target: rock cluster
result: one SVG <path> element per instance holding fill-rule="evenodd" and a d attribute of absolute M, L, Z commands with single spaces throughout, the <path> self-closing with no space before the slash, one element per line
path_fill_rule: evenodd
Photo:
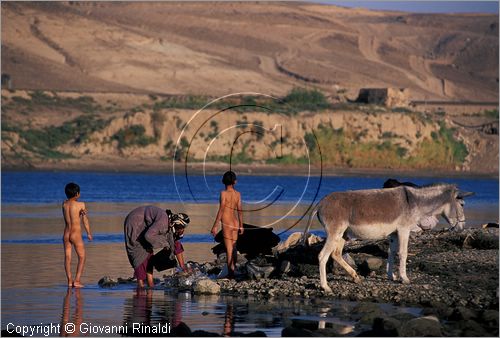
<path fill-rule="evenodd" d="M 165 276 L 165 287 L 202 293 L 248 296 L 269 300 L 285 297 L 293 297 L 310 299 L 327 298 L 362 302 L 353 314 L 353 319 L 368 328 L 360 335 L 371 336 L 486 336 L 491 335 L 498 336 L 499 304 L 498 228 L 482 229 L 471 229 L 460 232 L 424 232 L 410 237 L 407 273 L 412 283 L 406 284 L 387 280 L 385 269 L 388 241 L 356 242 L 348 243 L 344 250 L 344 258 L 364 277 L 361 284 L 355 284 L 343 270 L 334 263 L 327 266 L 328 282 L 334 293 L 326 295 L 320 287 L 317 255 L 323 246 L 321 242 L 304 247 L 296 242 L 290 247 L 275 251 L 273 256 L 262 256 L 246 261 L 242 258 L 237 268 L 237 280 L 214 278 L 223 270 L 224 256 L 213 262 L 204 264 L 190 263 L 193 273 Z M 293 324 L 283 329 L 282 336 L 333 336 L 343 334 L 346 329 L 327 323 L 326 327 L 318 328 L 318 322 L 310 323 L 294 320 Z M 386 303 L 422 308 L 420 316 L 407 314 L 388 315 L 377 303 Z M 112 280 L 104 278 L 98 284 L 104 287 L 131 282 L 128 280 Z"/>
<path fill-rule="evenodd" d="M 108 276 L 104 276 L 98 281 L 98 285 L 103 288 L 111 288 L 120 285 L 135 285 L 137 284 L 137 280 L 133 277 L 129 278 L 122 278 L 118 277 L 117 279 L 112 278 Z M 157 278 L 154 278 L 154 283 L 156 284 L 161 283 L 161 280 Z"/>
<path fill-rule="evenodd" d="M 194 292 L 198 294 L 219 294 L 221 289 L 220 285 L 210 279 L 206 278 L 203 278 L 198 280 L 194 283 L 193 288 Z"/>
<path fill-rule="evenodd" d="M 329 266 L 331 272 L 328 276 L 328 281 L 333 290 L 333 295 L 326 295 L 320 287 L 317 255 L 322 247 L 321 243 L 307 247 L 295 246 L 282 251 L 274 258 L 276 268 L 269 279 L 235 281 L 231 280 L 218 280 L 222 293 L 258 297 L 269 299 L 283 297 L 328 298 L 377 303 L 389 303 L 423 308 L 423 316 L 403 319 L 391 317 L 383 313 L 372 313 L 371 320 L 365 310 L 363 322 L 367 324 L 371 322 L 372 329 L 363 334 L 381 336 L 393 335 L 402 336 L 443 335 L 450 336 L 471 335 L 475 336 L 498 335 L 498 283 L 498 229 L 471 229 L 460 232 L 425 232 L 411 237 L 409 247 L 408 274 L 411 281 L 409 285 L 387 280 L 385 272 L 385 264 L 387 256 L 387 241 L 381 241 L 347 244 L 344 253 L 346 260 L 357 269 L 360 274 L 365 276 L 362 284 L 355 284 L 342 269 L 333 264 Z M 333 331 L 311 330 L 301 327 L 288 327 L 283 330 L 282 335 L 331 335 Z M 381 311 L 379 306 L 374 306 L 377 311 Z"/>

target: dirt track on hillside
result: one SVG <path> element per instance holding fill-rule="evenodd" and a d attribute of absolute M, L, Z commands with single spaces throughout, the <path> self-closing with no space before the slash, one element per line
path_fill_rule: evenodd
<path fill-rule="evenodd" d="M 232 92 L 254 91 L 281 96 L 295 86 L 314 85 L 333 95 L 339 90 L 352 97 L 360 87 L 405 87 L 411 89 L 413 99 L 434 99 L 486 101 L 498 101 L 498 17 L 493 15 L 427 15 L 392 12 L 380 12 L 304 3 L 182 3 L 163 2 L 145 3 L 7 3 L 2 4 L 2 72 L 10 75 L 14 88 L 56 90 L 119 92 L 222 95 Z"/>

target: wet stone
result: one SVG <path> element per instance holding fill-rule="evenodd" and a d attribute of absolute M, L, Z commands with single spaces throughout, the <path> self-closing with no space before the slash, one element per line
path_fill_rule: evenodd
<path fill-rule="evenodd" d="M 464 320 L 466 321 L 462 321 L 458 322 L 461 329 L 461 336 L 472 337 L 485 336 L 489 336 L 488 331 L 481 325 L 477 322 L 473 320 Z"/>
<path fill-rule="evenodd" d="M 383 317 L 378 317 L 374 319 L 372 327 L 373 332 L 380 336 L 399 336 L 399 332 L 403 322 L 391 317 Z"/>
<path fill-rule="evenodd" d="M 119 284 L 117 280 L 113 279 L 112 278 L 108 276 L 105 276 L 98 281 L 98 285 L 103 288 L 110 288 L 115 286 Z"/>
<path fill-rule="evenodd" d="M 477 318 L 478 315 L 476 311 L 467 308 L 462 306 L 459 306 L 454 309 L 452 314 L 449 317 L 450 320 L 456 320 L 456 321 L 473 319 Z"/>
<path fill-rule="evenodd" d="M 314 334 L 310 330 L 299 328 L 291 327 L 287 327 L 282 330 L 281 336 L 284 337 L 314 337 Z"/>
<path fill-rule="evenodd" d="M 481 315 L 481 320 L 486 326 L 487 327 L 491 329 L 496 329 L 497 334 L 498 334 L 499 320 L 499 311 L 495 310 L 485 310 Z"/>
<path fill-rule="evenodd" d="M 243 337 L 267 337 L 267 335 L 262 331 L 258 330 L 256 331 L 251 332 L 247 333 L 244 333 L 239 336 Z"/>
<path fill-rule="evenodd" d="M 424 317 L 416 318 L 409 321 L 403 324 L 399 333 L 402 336 L 418 337 L 421 336 L 432 336 L 436 337 L 438 336 L 442 336 L 442 327 L 440 323 L 438 318 L 434 316 L 426 316 Z"/>
<path fill-rule="evenodd" d="M 201 279 L 196 281 L 194 285 L 194 292 L 200 294 L 219 294 L 221 289 L 219 285 L 215 282 L 207 278 L 208 279 Z"/>

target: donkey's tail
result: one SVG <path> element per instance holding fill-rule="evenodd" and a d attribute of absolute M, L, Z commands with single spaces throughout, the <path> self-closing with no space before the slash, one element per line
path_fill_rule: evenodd
<path fill-rule="evenodd" d="M 319 203 L 316 204 L 316 205 L 311 211 L 308 221 L 307 225 L 302 236 L 302 237 L 301 241 L 302 245 L 307 245 L 307 236 L 310 228 L 312 224 L 312 221 L 315 215 L 317 215 L 319 207 Z"/>

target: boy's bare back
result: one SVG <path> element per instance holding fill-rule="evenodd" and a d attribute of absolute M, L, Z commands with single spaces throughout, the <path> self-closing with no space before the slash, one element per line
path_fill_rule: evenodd
<path fill-rule="evenodd" d="M 238 233 L 242 235 L 244 231 L 243 222 L 241 196 L 239 192 L 233 188 L 237 181 L 235 172 L 228 171 L 223 175 L 222 182 L 225 186 L 225 190 L 221 192 L 219 209 L 213 226 L 212 227 L 211 232 L 214 237 L 217 235 L 217 228 L 221 222 L 224 242 L 226 248 L 226 252 L 228 272 L 228 277 L 233 279 L 235 271 L 237 254 L 236 251 L 236 242 L 238 238 Z"/>
<path fill-rule="evenodd" d="M 238 220 L 235 214 L 235 212 L 241 209 L 241 196 L 239 192 L 235 190 L 227 191 L 221 191 L 221 197 L 220 195 L 221 203 L 222 207 L 223 205 L 222 215 L 221 219 L 223 224 L 234 226 L 237 231 L 238 227 Z"/>
<path fill-rule="evenodd" d="M 82 229 L 80 221 L 80 218 L 83 218 L 84 223 L 87 218 L 87 212 L 85 208 L 85 203 L 76 201 L 71 199 L 63 202 L 62 206 L 64 218 L 65 225 L 64 232 L 64 240 L 67 240 L 73 244 L 78 240 L 82 241 Z M 92 237 L 92 235 L 89 236 Z"/>
<path fill-rule="evenodd" d="M 83 287 L 80 280 L 82 274 L 86 256 L 82 235 L 81 222 L 83 221 L 84 227 L 87 233 L 88 240 L 92 241 L 92 236 L 86 208 L 84 203 L 77 200 L 80 196 L 78 184 L 70 183 L 65 188 L 68 199 L 62 203 L 62 209 L 65 225 L 63 239 L 65 254 L 65 269 L 68 282 L 68 286 Z M 72 247 L 74 247 L 78 257 L 78 264 L 75 279 L 72 278 L 71 271 L 71 259 Z"/>

